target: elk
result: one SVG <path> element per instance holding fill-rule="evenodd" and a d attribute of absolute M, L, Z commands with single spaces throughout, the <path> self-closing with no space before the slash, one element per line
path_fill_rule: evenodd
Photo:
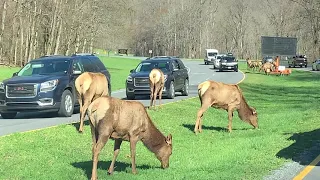
<path fill-rule="evenodd" d="M 238 115 L 240 119 L 248 123 L 254 127 L 254 128 L 258 128 L 258 120 L 257 113 L 255 108 L 248 105 L 243 95 L 241 90 L 238 85 L 231 85 L 219 82 L 212 81 L 208 80 L 198 85 L 198 95 L 201 103 L 201 107 L 197 113 L 197 117 L 194 129 L 195 135 L 198 132 L 202 133 L 202 118 L 205 111 L 210 107 L 218 109 L 225 109 L 228 113 L 228 121 L 229 119 L 228 127 L 228 131 L 231 132 L 232 130 L 232 123 L 233 113 L 236 109 L 238 111 Z"/>
<path fill-rule="evenodd" d="M 149 108 L 151 108 L 153 105 L 155 109 L 155 107 L 157 95 L 159 95 L 159 105 L 161 105 L 162 93 L 164 86 L 164 75 L 162 71 L 160 69 L 154 68 L 154 70 L 153 68 L 149 74 L 149 82 L 151 94 L 150 95 L 150 104 Z"/>
<path fill-rule="evenodd" d="M 114 153 L 112 161 L 108 170 L 108 174 L 112 174 L 113 172 L 116 159 L 120 151 L 120 148 L 122 141 L 129 141 L 130 145 L 132 169 L 133 174 L 137 174 L 135 159 L 136 147 L 136 143 L 141 140 L 144 145 L 152 152 L 154 153 L 157 158 L 161 163 L 161 167 L 164 169 L 169 167 L 169 159 L 172 153 L 172 135 L 170 134 L 166 137 L 158 130 L 151 120 L 143 104 L 137 101 L 120 100 L 120 99 L 108 96 L 101 96 L 91 103 L 88 108 L 88 114 L 90 122 L 93 145 L 92 148 L 92 156 L 93 160 L 92 175 L 91 179 L 97 179 L 97 169 L 98 157 L 101 150 L 110 138 L 114 141 Z"/>
<path fill-rule="evenodd" d="M 109 92 L 108 81 L 105 75 L 101 73 L 85 72 L 84 71 L 75 81 L 75 85 L 77 93 L 77 97 L 80 105 L 80 121 L 79 132 L 83 132 L 83 124 L 86 111 L 91 102 L 95 99 L 103 95 L 108 95 L 109 97 Z"/>
<path fill-rule="evenodd" d="M 265 63 L 260 67 L 259 72 L 264 71 L 265 73 L 265 74 L 269 75 L 269 73 L 275 69 L 275 67 L 274 63 L 268 62 Z"/>

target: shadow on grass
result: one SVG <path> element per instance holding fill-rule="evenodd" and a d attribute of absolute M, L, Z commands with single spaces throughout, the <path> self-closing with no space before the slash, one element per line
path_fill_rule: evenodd
<path fill-rule="evenodd" d="M 77 132 L 80 126 L 80 122 L 78 122 L 76 123 L 72 123 L 71 125 L 75 127 Z M 89 126 L 90 124 L 88 119 L 87 121 L 86 117 L 84 121 L 84 126 Z M 88 131 L 92 132 L 91 131 L 90 126 Z M 79 120 L 80 121 L 80 117 Z"/>
<path fill-rule="evenodd" d="M 206 126 L 202 125 L 202 129 L 205 130 L 209 130 L 222 131 L 226 131 L 229 129 L 222 127 Z M 194 132 L 194 126 L 196 125 L 192 124 L 182 124 L 182 126 L 188 129 L 193 132 Z"/>
<path fill-rule="evenodd" d="M 320 143 L 320 138 L 319 140 L 320 134 L 320 129 L 318 129 L 311 131 L 307 132 L 297 133 L 291 134 L 293 135 L 287 139 L 290 140 L 294 140 L 295 142 L 289 146 L 279 151 L 276 155 L 278 157 L 287 159 L 291 159 L 296 162 L 297 162 L 302 165 L 308 165 L 319 155 Z M 318 166 L 320 166 L 318 162 Z"/>
<path fill-rule="evenodd" d="M 90 179 L 92 174 L 92 161 L 87 161 L 83 162 L 76 162 L 71 164 L 76 168 L 79 168 L 83 170 L 86 174 L 88 179 Z M 131 164 L 121 162 L 117 162 L 116 160 L 114 171 L 121 172 L 121 171 L 125 171 L 127 167 L 131 167 Z M 111 161 L 99 161 L 98 164 L 98 169 L 101 169 L 106 171 L 107 174 L 107 172 L 111 163 Z M 146 169 L 157 168 L 161 168 L 159 167 L 152 167 L 148 165 L 140 165 L 142 166 L 136 165 L 137 171 L 139 171 L 139 169 Z M 131 168 L 129 172 L 128 170 L 127 173 L 131 173 Z"/>
<path fill-rule="evenodd" d="M 205 130 L 211 130 L 220 131 L 218 132 L 224 131 L 228 132 L 228 129 L 225 127 L 220 127 L 208 126 L 202 125 L 202 129 Z M 196 125 L 192 124 L 182 124 L 182 126 L 188 129 L 193 132 L 194 132 L 194 126 Z M 232 130 L 248 130 L 251 128 L 232 128 Z"/>

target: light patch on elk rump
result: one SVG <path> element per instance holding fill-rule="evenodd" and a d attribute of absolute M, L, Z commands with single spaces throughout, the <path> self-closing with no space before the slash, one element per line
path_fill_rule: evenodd
<path fill-rule="evenodd" d="M 206 81 L 198 85 L 198 93 L 201 95 L 199 96 L 203 96 L 203 94 L 207 91 L 210 86 L 210 82 L 208 81 Z"/>
<path fill-rule="evenodd" d="M 105 117 L 106 113 L 109 109 L 110 108 L 110 104 L 109 101 L 99 101 L 99 99 L 98 99 L 94 101 L 93 102 L 95 103 L 91 103 L 88 108 L 87 111 L 88 115 L 90 118 L 90 120 L 96 120 L 95 122 L 91 122 L 92 124 L 92 125 L 96 126 L 99 122 L 99 121 Z M 98 110 L 97 112 L 98 108 L 100 108 L 99 111 Z"/>

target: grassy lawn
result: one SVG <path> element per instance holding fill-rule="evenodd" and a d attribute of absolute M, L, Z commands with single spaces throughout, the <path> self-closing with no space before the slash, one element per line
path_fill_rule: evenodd
<path fill-rule="evenodd" d="M 320 96 L 318 91 L 320 87 L 318 74 L 295 71 L 292 75 L 287 77 L 266 76 L 261 74 L 247 73 L 245 81 L 240 85 L 249 104 L 257 108 L 260 130 L 252 130 L 251 126 L 239 120 L 236 112 L 233 123 L 233 133 L 226 132 L 227 122 L 227 112 L 211 108 L 204 114 L 203 125 L 203 132 L 197 136 L 193 132 L 194 125 L 197 111 L 200 106 L 199 99 L 195 98 L 166 105 L 161 110 L 149 112 L 156 126 L 166 135 L 171 132 L 173 136 L 173 153 L 171 157 L 169 169 L 164 170 L 160 169 L 160 162 L 139 142 L 137 148 L 137 154 L 136 159 L 138 175 L 131 175 L 130 151 L 128 142 L 123 142 L 117 161 L 114 175 L 108 177 L 107 172 L 113 153 L 113 141 L 110 139 L 100 154 L 98 169 L 98 178 L 103 179 L 218 179 L 260 179 L 274 169 L 278 168 L 286 162 L 296 158 L 299 153 L 313 145 L 320 136 L 320 130 L 318 104 Z M 0 179 L 90 179 L 92 166 L 91 155 L 91 139 L 90 128 L 87 124 L 84 129 L 84 134 L 79 134 L 76 130 L 77 124 L 69 124 L 27 133 L 17 133 L 10 136 L 0 137 Z M 123 65 L 116 66 L 115 60 L 105 60 L 106 65 L 113 64 L 114 71 Z"/>
<path fill-rule="evenodd" d="M 99 57 L 105 65 L 109 71 L 111 75 L 111 79 L 112 91 L 113 91 L 125 88 L 125 81 L 128 75 L 130 70 L 136 67 L 140 61 L 141 60 L 133 59 L 112 57 L 100 56 Z M 0 66 L 0 81 L 4 80 L 4 79 L 12 77 L 12 73 L 19 71 L 20 68 L 10 68 L 2 66 Z"/>

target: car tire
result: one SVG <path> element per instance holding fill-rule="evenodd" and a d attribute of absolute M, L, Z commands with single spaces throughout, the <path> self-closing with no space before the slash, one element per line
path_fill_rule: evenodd
<path fill-rule="evenodd" d="M 4 119 L 14 119 L 16 117 L 17 113 L 18 112 L 12 112 L 8 113 L 1 113 L 1 117 Z"/>
<path fill-rule="evenodd" d="M 174 82 L 172 81 L 171 80 L 168 91 L 167 90 L 168 95 L 167 93 L 167 98 L 172 99 L 174 99 L 175 95 Z"/>
<path fill-rule="evenodd" d="M 186 79 L 185 78 L 184 85 L 182 92 L 183 97 L 184 96 L 188 96 L 189 94 L 189 81 L 190 80 Z"/>
<path fill-rule="evenodd" d="M 64 117 L 69 117 L 73 114 L 74 106 L 74 99 L 72 94 L 69 90 L 65 90 L 62 95 L 61 100 L 60 108 L 58 112 L 58 115 Z"/>
<path fill-rule="evenodd" d="M 307 68 L 307 65 L 305 65 L 305 68 Z"/>
<path fill-rule="evenodd" d="M 237 72 L 238 72 L 238 68 L 235 68 L 234 71 Z"/>
<path fill-rule="evenodd" d="M 129 100 L 134 100 L 135 99 L 135 95 L 132 93 L 126 93 L 126 99 Z"/>

